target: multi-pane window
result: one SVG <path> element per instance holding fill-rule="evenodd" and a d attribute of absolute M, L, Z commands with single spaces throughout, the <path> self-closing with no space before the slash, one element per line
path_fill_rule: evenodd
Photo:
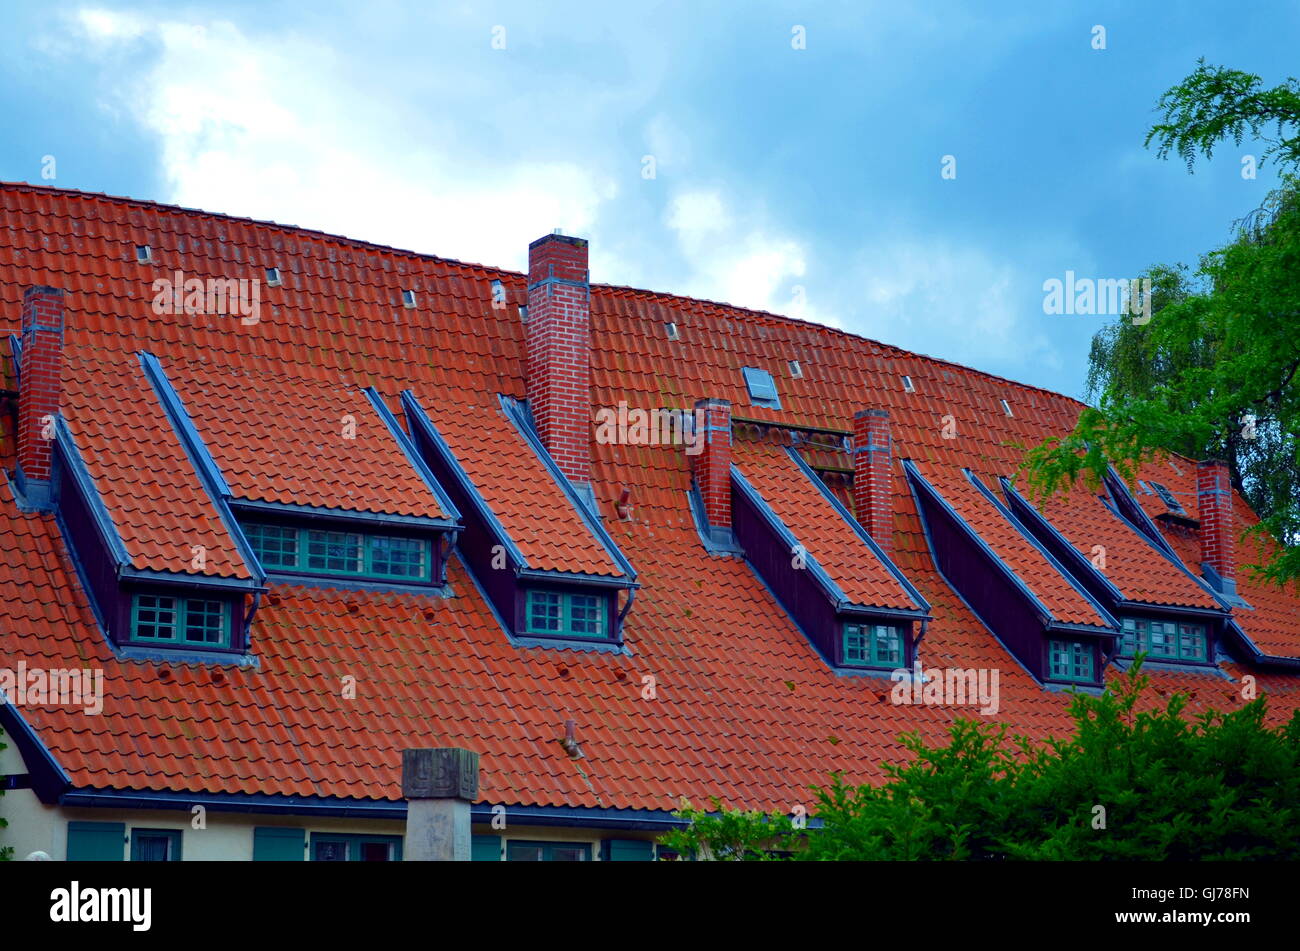
<path fill-rule="evenodd" d="M 1208 656 L 1208 641 L 1204 625 L 1153 620 L 1142 618 L 1123 618 L 1122 622 L 1121 655 L 1130 657 L 1139 651 L 1145 652 L 1152 660 L 1204 662 Z"/>
<path fill-rule="evenodd" d="M 313 834 L 311 841 L 311 861 L 356 861 L 385 862 L 401 860 L 401 838 L 394 836 L 367 836 L 351 834 L 323 835 Z"/>
<path fill-rule="evenodd" d="M 162 595 L 138 594 L 133 599 L 131 636 L 133 640 L 184 646 L 227 646 L 229 639 L 228 611 L 226 602 L 197 598 L 184 598 Z"/>
<path fill-rule="evenodd" d="M 1093 663 L 1093 649 L 1088 643 L 1077 641 L 1060 641 L 1054 640 L 1049 642 L 1050 679 L 1083 682 L 1095 681 Z"/>
<path fill-rule="evenodd" d="M 591 861 L 591 845 L 575 843 L 511 841 L 507 845 L 507 861 Z"/>
<path fill-rule="evenodd" d="M 401 580 L 428 581 L 431 576 L 431 543 L 424 539 L 329 530 L 321 530 L 253 523 L 244 527 L 245 534 L 261 564 L 267 569 L 388 578 Z"/>
<path fill-rule="evenodd" d="M 843 626 L 843 661 L 845 665 L 859 667 L 899 667 L 903 662 L 903 639 L 901 629 L 886 625 L 867 625 L 850 623 Z"/>
<path fill-rule="evenodd" d="M 550 591 L 532 590 L 527 593 L 525 633 L 547 636 L 556 636 L 589 639 L 607 638 L 606 607 L 605 598 L 593 595 L 561 593 Z"/>

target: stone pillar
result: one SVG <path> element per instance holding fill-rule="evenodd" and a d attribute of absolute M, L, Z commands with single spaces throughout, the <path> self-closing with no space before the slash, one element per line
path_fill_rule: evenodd
<path fill-rule="evenodd" d="M 460 748 L 403 749 L 402 756 L 402 796 L 409 803 L 403 855 L 405 861 L 469 861 L 471 857 L 471 825 L 470 804 L 478 795 L 479 754 Z"/>

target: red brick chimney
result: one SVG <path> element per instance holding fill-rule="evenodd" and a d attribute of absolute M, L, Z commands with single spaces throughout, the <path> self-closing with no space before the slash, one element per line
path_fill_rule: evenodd
<path fill-rule="evenodd" d="M 1197 490 L 1200 526 L 1201 560 L 1227 582 L 1235 582 L 1235 536 L 1232 489 L 1227 462 L 1219 460 L 1206 460 L 1197 464 Z"/>
<path fill-rule="evenodd" d="M 591 409 L 590 404 L 590 293 L 587 240 L 558 234 L 544 236 L 529 245 L 527 335 L 527 390 L 529 405 L 539 437 L 563 473 L 573 482 L 585 485 L 590 482 Z"/>
<path fill-rule="evenodd" d="M 856 519 L 889 558 L 893 555 L 892 482 L 892 447 L 889 411 L 881 409 L 869 409 L 855 413 L 853 453 L 854 469 L 853 494 Z"/>
<path fill-rule="evenodd" d="M 17 475 L 17 483 L 28 508 L 48 509 L 52 506 L 51 487 L 53 447 L 53 421 L 60 408 L 64 313 L 63 290 L 46 287 L 30 287 L 24 293 L 21 320 L 21 343 Z"/>
<path fill-rule="evenodd" d="M 723 399 L 708 398 L 699 400 L 695 403 L 696 439 L 701 441 L 699 453 L 691 456 L 693 476 L 702 501 L 710 532 L 724 539 L 729 537 L 732 525 L 730 472 L 732 451 L 731 403 Z"/>

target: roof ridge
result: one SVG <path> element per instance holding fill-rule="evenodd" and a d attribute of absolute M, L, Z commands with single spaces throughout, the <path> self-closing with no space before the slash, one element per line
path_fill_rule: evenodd
<path fill-rule="evenodd" d="M 305 227 L 144 199 L 16 181 L 12 182 L 0 180 L 0 189 L 11 189 L 51 195 L 76 196 L 263 226 L 338 242 L 355 247 L 380 251 L 513 277 L 526 280 L 525 273 L 505 268 L 404 249 Z M 673 300 L 709 305 L 731 311 L 867 342 L 893 352 L 894 358 L 909 357 L 941 366 L 950 367 L 1027 391 L 1035 391 L 1068 401 L 1082 407 L 1089 405 L 1063 393 L 1013 379 L 943 358 L 936 357 L 828 325 L 726 302 L 625 285 L 594 282 L 591 287 L 642 295 L 662 301 Z"/>

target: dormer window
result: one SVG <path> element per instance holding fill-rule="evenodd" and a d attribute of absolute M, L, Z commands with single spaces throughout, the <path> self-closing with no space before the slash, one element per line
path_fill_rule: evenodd
<path fill-rule="evenodd" d="M 201 598 L 141 593 L 134 596 L 132 601 L 131 640 L 146 644 L 163 646 L 224 648 L 228 646 L 230 629 L 228 602 Z"/>
<path fill-rule="evenodd" d="M 843 624 L 842 666 L 870 668 L 894 669 L 904 666 L 904 641 L 902 629 L 896 626 L 851 622 Z"/>
<path fill-rule="evenodd" d="M 1050 679 L 1058 681 L 1092 683 L 1096 681 L 1094 670 L 1094 653 L 1092 645 L 1084 641 L 1066 640 L 1051 640 L 1049 644 L 1049 665 Z"/>
<path fill-rule="evenodd" d="M 527 594 L 526 616 L 524 633 L 530 636 L 607 640 L 609 627 L 606 622 L 607 600 L 596 595 L 543 590 L 530 590 Z"/>
<path fill-rule="evenodd" d="M 430 582 L 432 560 L 431 543 L 428 539 L 261 523 L 244 524 L 245 534 L 262 566 L 269 571 L 340 575 L 417 582 Z"/>
<path fill-rule="evenodd" d="M 1153 620 L 1129 617 L 1122 619 L 1122 632 L 1120 656 L 1131 657 L 1138 652 L 1144 652 L 1152 660 L 1203 663 L 1208 661 L 1208 638 L 1205 626 L 1198 624 Z"/>

